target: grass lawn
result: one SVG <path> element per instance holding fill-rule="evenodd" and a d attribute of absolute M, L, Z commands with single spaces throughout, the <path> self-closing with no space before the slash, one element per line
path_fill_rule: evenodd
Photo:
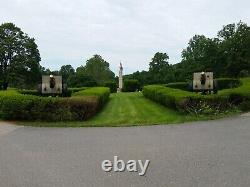
<path fill-rule="evenodd" d="M 22 122 L 17 123 L 21 125 L 40 126 L 55 126 L 53 127 L 62 126 L 66 127 L 95 126 L 124 126 L 143 125 L 166 124 L 170 124 L 205 119 L 211 119 L 211 117 L 197 117 L 186 114 L 182 114 L 174 110 L 167 108 L 156 103 L 143 97 L 142 93 L 136 92 L 138 93 L 115 93 L 110 96 L 110 99 L 106 106 L 96 116 L 89 120 L 84 122 Z"/>

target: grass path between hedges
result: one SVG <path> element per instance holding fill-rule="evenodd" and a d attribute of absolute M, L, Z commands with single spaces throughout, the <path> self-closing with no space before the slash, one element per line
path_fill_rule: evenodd
<path fill-rule="evenodd" d="M 112 94 L 109 103 L 105 106 L 104 110 L 91 119 L 88 123 L 99 124 L 113 125 L 117 124 L 130 125 L 151 124 L 168 123 L 174 123 L 187 121 L 192 119 L 191 118 L 171 109 L 169 109 L 143 97 L 142 93 L 136 92 L 134 93 L 120 93 Z"/>
<path fill-rule="evenodd" d="M 136 92 L 134 93 L 117 93 L 111 94 L 109 102 L 106 105 L 96 116 L 89 120 L 85 122 L 25 122 L 21 122 L 20 125 L 43 126 L 69 126 L 73 127 L 88 126 L 121 126 L 144 125 L 162 124 L 177 123 L 196 120 L 198 119 L 194 116 L 186 115 L 182 114 L 174 110 L 165 107 L 150 100 L 143 97 L 142 93 Z"/>

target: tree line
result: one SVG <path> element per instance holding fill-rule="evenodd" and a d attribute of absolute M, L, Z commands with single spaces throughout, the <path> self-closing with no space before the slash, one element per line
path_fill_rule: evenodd
<path fill-rule="evenodd" d="M 220 30 L 215 38 L 209 38 L 203 35 L 196 35 L 189 40 L 187 48 L 182 51 L 182 59 L 180 63 L 174 64 L 169 64 L 169 56 L 165 53 L 156 53 L 149 64 L 149 71 L 138 71 L 125 77 L 139 80 L 140 84 L 143 85 L 160 83 L 165 84 L 163 83 L 186 81 L 192 80 L 193 72 L 208 71 L 214 72 L 215 77 L 246 77 L 250 75 L 250 28 L 247 24 L 240 21 L 239 23 L 229 24 L 225 26 Z"/>
<path fill-rule="evenodd" d="M 191 80 L 193 72 L 206 71 L 213 71 L 216 77 L 242 77 L 249 76 L 250 72 L 250 28 L 246 23 L 240 22 L 239 23 L 229 24 L 225 26 L 217 33 L 217 37 L 213 38 L 209 38 L 203 35 L 196 35 L 189 40 L 187 48 L 182 51 L 182 58 L 180 63 L 174 64 L 169 64 L 169 57 L 167 53 L 157 52 L 149 63 L 149 71 L 138 71 L 128 75 L 124 75 L 125 79 L 134 79 L 138 81 L 141 86 L 151 84 L 163 84 L 171 82 L 175 82 Z M 7 89 L 7 86 L 21 88 L 35 88 L 40 80 L 42 75 L 47 75 L 51 74 L 63 76 L 63 80 L 67 83 L 69 87 L 98 86 L 102 86 L 109 82 L 117 82 L 117 78 L 114 73 L 110 70 L 108 62 L 103 59 L 100 55 L 95 55 L 85 62 L 87 63 L 75 69 L 70 65 L 64 65 L 57 71 L 52 71 L 41 66 L 39 61 L 41 60 L 39 51 L 34 39 L 30 37 L 19 28 L 12 23 L 5 23 L 0 26 L 0 89 Z"/>

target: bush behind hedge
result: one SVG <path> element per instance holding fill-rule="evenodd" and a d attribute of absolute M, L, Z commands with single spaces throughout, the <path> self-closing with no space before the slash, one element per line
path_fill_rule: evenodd
<path fill-rule="evenodd" d="M 239 87 L 241 85 L 241 81 L 239 79 L 231 78 L 217 78 L 219 79 L 215 79 L 217 83 L 218 87 L 218 90 L 221 90 L 226 89 Z"/>
<path fill-rule="evenodd" d="M 72 94 L 76 92 L 82 91 L 87 89 L 91 87 L 77 87 L 75 88 L 68 88 L 68 91 L 69 89 L 72 93 Z"/>
<path fill-rule="evenodd" d="M 140 85 L 138 80 L 134 79 L 126 79 L 128 80 L 124 80 L 123 87 L 122 91 L 125 92 L 134 92 L 140 89 Z"/>
<path fill-rule="evenodd" d="M 104 85 L 104 86 L 109 88 L 111 93 L 113 93 L 117 92 L 117 86 L 116 82 L 111 82 L 113 81 L 109 82 L 105 82 Z"/>

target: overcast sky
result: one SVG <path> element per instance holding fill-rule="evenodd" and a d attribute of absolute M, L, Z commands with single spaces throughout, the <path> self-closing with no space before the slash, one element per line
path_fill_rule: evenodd
<path fill-rule="evenodd" d="M 217 33 L 224 25 L 242 20 L 250 25 L 250 0 L 132 0 L 58 0 L 54 1 L 50 0 L 1 0 L 0 13 L 0 22 L 12 22 L 30 36 L 35 38 L 42 58 L 41 65 L 55 70 L 66 64 L 71 64 L 74 68 L 85 64 L 86 60 L 95 54 L 101 55 L 105 60 L 109 62 L 112 70 L 117 73 L 119 62 L 122 61 L 124 67 L 125 73 L 131 73 L 138 70 L 147 70 L 149 62 L 156 52 L 166 52 L 170 57 L 170 63 L 178 63 L 181 59 L 181 51 L 186 47 L 190 38 L 196 34 L 203 34 L 208 37 L 215 37 Z"/>

